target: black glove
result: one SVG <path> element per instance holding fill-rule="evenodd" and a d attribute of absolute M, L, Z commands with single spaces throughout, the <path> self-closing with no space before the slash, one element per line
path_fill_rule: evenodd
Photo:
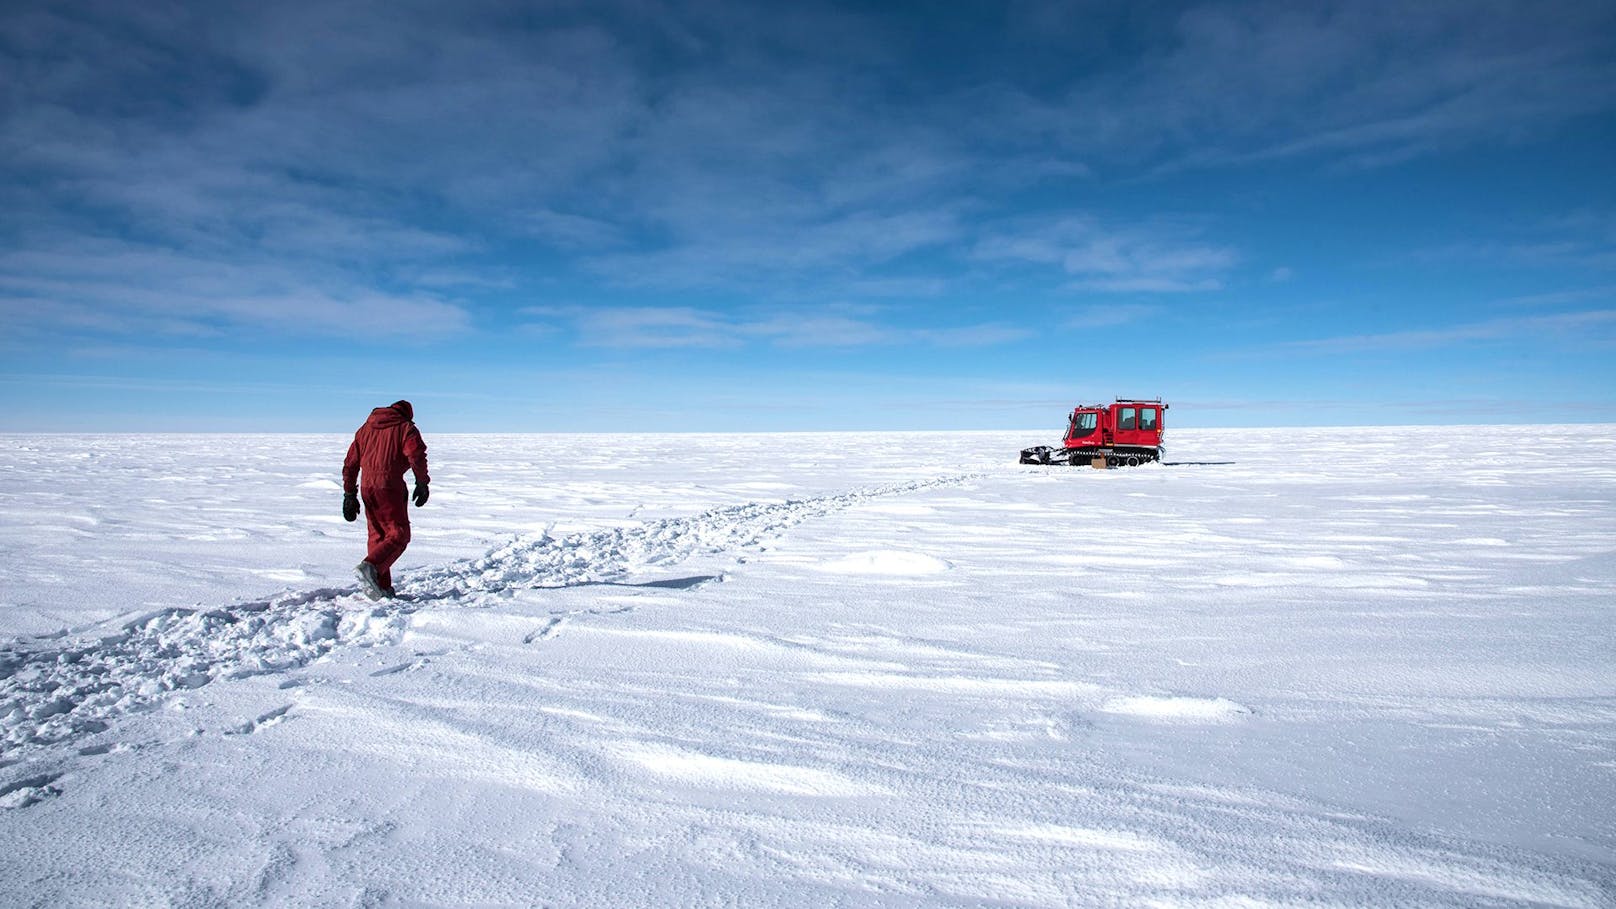
<path fill-rule="evenodd" d="M 358 497 L 356 493 L 345 493 L 343 501 L 342 512 L 344 519 L 349 522 L 354 522 L 357 518 L 360 512 L 360 505 Z"/>
<path fill-rule="evenodd" d="M 424 481 L 416 484 L 413 501 L 416 507 L 420 507 L 425 505 L 429 498 L 429 486 Z"/>

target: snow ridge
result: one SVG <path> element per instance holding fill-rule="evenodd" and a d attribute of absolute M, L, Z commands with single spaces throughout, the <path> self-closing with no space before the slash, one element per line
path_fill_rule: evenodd
<path fill-rule="evenodd" d="M 501 545 L 482 557 L 419 572 L 400 585 L 400 598 L 376 604 L 359 597 L 356 586 L 284 593 L 268 599 L 212 609 L 171 609 L 125 621 L 115 632 L 98 638 L 15 640 L 0 646 L 0 756 L 104 731 L 119 716 L 146 707 L 172 692 L 195 689 L 221 678 L 238 678 L 297 669 L 340 645 L 366 646 L 397 641 L 407 626 L 409 615 L 419 609 L 477 605 L 483 597 L 515 589 L 561 587 L 618 580 L 642 569 L 676 562 L 704 552 L 722 552 L 755 545 L 804 521 L 875 499 L 968 482 L 974 475 L 959 475 L 773 503 L 750 503 L 713 509 L 694 516 L 553 537 L 547 532 Z"/>

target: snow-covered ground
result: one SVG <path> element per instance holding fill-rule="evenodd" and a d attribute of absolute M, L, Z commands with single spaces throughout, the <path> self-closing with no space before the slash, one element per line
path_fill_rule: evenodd
<path fill-rule="evenodd" d="M 1170 460 L 1213 463 L 1106 471 L 1016 466 L 1015 451 L 1054 432 L 716 436 L 428 436 L 436 483 L 397 575 L 402 599 L 379 606 L 356 595 L 350 569 L 363 553 L 363 525 L 342 523 L 337 475 L 345 436 L 0 436 L 0 905 L 1062 906 L 1067 905 L 1616 905 L 1616 426 L 1501 427 L 1171 432 Z M 1560 461 L 1548 467 L 1522 456 L 1523 438 Z"/>

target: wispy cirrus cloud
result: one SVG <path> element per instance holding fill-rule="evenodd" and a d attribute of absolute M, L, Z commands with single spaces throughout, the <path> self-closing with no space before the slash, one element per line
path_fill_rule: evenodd
<path fill-rule="evenodd" d="M 1176 225 L 1163 223 L 1143 226 L 1107 225 L 1092 217 L 1066 217 L 1045 223 L 1025 222 L 990 232 L 974 246 L 973 254 L 978 260 L 1057 266 L 1070 278 L 1065 284 L 1068 289 L 1109 293 L 1181 293 L 1221 289 L 1225 276 L 1239 261 L 1239 255 L 1230 247 L 1195 240 L 1195 231 Z"/>
<path fill-rule="evenodd" d="M 1580 288 L 1516 296 L 1499 301 L 1494 305 L 1512 307 L 1537 308 L 1564 305 L 1574 303 L 1586 303 L 1593 300 L 1616 301 L 1616 285 L 1604 285 L 1602 286 Z"/>
<path fill-rule="evenodd" d="M 1075 329 L 1099 329 L 1116 327 L 1140 322 L 1158 315 L 1162 312 L 1162 307 L 1148 304 L 1113 304 L 1110 305 L 1082 307 L 1074 312 L 1062 323 L 1064 328 Z"/>
<path fill-rule="evenodd" d="M 1608 345 L 1616 341 L 1616 309 L 1600 309 L 1530 316 L 1496 318 L 1435 328 L 1351 335 L 1285 342 L 1273 346 L 1268 350 L 1301 354 L 1340 354 L 1394 352 L 1439 348 L 1474 343 L 1517 340 L 1524 336 L 1551 337 L 1575 339 L 1578 343 Z"/>
<path fill-rule="evenodd" d="M 525 307 L 517 313 L 531 320 L 530 324 L 549 330 L 565 327 L 571 330 L 584 346 L 657 349 L 734 347 L 742 342 L 733 324 L 721 314 L 690 307 Z"/>
<path fill-rule="evenodd" d="M 424 336 L 476 327 L 457 295 L 527 287 L 560 275 L 610 292 L 599 317 L 562 320 L 588 343 L 706 347 L 759 339 L 773 344 L 1000 343 L 1026 328 L 968 320 L 944 307 L 901 327 L 847 313 L 803 317 L 774 331 L 766 318 L 665 306 L 659 294 L 710 289 L 756 303 L 941 296 L 985 266 L 1016 278 L 1051 274 L 1076 293 L 1152 296 L 1221 290 L 1253 254 L 1148 209 L 1029 222 L 1017 219 L 1013 200 L 1054 188 L 1286 159 L 1372 167 L 1470 144 L 1529 138 L 1616 107 L 1616 12 L 1607 4 L 1498 1 L 1481 13 L 1464 0 L 1292 3 L 1258 0 L 1125 10 L 1043 2 L 1013 3 L 1000 26 L 939 16 L 920 23 L 930 41 L 913 40 L 916 19 L 808 1 L 783 10 L 724 0 L 663 5 L 621 0 L 514 8 L 502 3 L 422 7 L 369 0 L 147 4 L 23 0 L 0 9 L 0 204 L 8 213 L 0 281 L 14 303 L 85 331 L 337 331 L 364 318 Z M 122 290 L 94 259 L 107 238 L 150 253 Z M 1521 255 L 1608 268 L 1610 246 L 1546 243 Z"/>
<path fill-rule="evenodd" d="M 809 276 L 837 278 L 826 285 L 839 291 L 869 281 L 861 276 L 867 267 L 878 266 L 902 256 L 962 238 L 966 230 L 956 212 L 943 209 L 890 213 L 812 214 L 777 220 L 727 220 L 718 216 L 682 231 L 679 242 L 668 246 L 585 257 L 584 267 L 614 285 L 668 289 L 719 288 L 758 291 L 781 285 L 794 285 Z"/>
<path fill-rule="evenodd" d="M 625 228 L 606 219 L 541 208 L 518 215 L 519 230 L 523 229 L 553 246 L 561 249 L 592 252 L 623 245 L 627 240 Z"/>
<path fill-rule="evenodd" d="M 69 329 L 100 334 L 143 334 L 160 337 L 219 337 L 266 329 L 292 336 L 427 338 L 458 334 L 470 328 L 470 314 L 460 303 L 426 291 L 390 292 L 358 279 L 342 268 L 291 267 L 271 256 L 210 258 L 196 253 L 116 240 L 104 240 L 0 253 L 0 310 L 15 330 Z"/>
<path fill-rule="evenodd" d="M 1616 269 L 1616 212 L 1584 210 L 1523 225 L 1512 225 L 1485 238 L 1471 239 L 1414 251 L 1408 257 L 1422 262 L 1458 262 L 1564 271 L 1608 272 Z"/>
<path fill-rule="evenodd" d="M 983 323 L 942 328 L 895 325 L 874 318 L 878 311 L 868 306 L 830 306 L 761 312 L 734 313 L 689 307 L 601 307 L 561 306 L 526 307 L 519 312 L 545 332 L 565 328 L 585 346 L 628 349 L 735 348 L 759 342 L 785 348 L 850 348 L 918 342 L 939 347 L 972 347 L 1011 343 L 1032 336 L 1028 329 L 1001 323 Z"/>
<path fill-rule="evenodd" d="M 900 293 L 909 276 L 878 274 L 884 263 L 958 239 L 964 228 L 950 191 L 987 173 L 946 129 L 892 103 L 882 78 L 854 76 L 841 55 L 881 60 L 889 51 L 862 19 L 824 7 L 764 16 L 745 4 L 703 3 L 656 13 L 633 1 L 531 11 L 516 28 L 500 8 L 406 9 L 367 0 L 283 6 L 274 12 L 237 2 L 141 9 L 93 2 L 76 13 L 47 3 L 24 3 L 0 12 L 0 72 L 11 90 L 0 141 L 0 201 L 22 217 L 13 249 L 61 252 L 51 236 L 100 230 L 172 252 L 173 274 L 144 273 L 149 286 L 186 282 L 188 271 L 240 258 L 255 268 L 305 269 L 314 284 L 370 285 L 373 293 L 432 298 L 444 285 L 432 277 L 470 273 L 492 248 L 539 247 L 559 266 L 610 286 L 637 289 L 726 288 L 764 296 L 814 285 L 844 292 Z M 60 275 L 51 303 L 116 308 L 93 286 L 71 289 Z M 678 61 L 701 48 L 721 50 L 694 66 Z M 14 270 L 19 283 L 39 277 Z"/>
<path fill-rule="evenodd" d="M 1608 111 L 1616 105 L 1616 9 L 1607 4 L 1504 2 L 1489 3 L 1484 10 L 1466 2 L 1432 2 L 1414 7 L 1386 0 L 1294 4 L 1275 0 L 1240 3 L 1203 3 L 1143 16 L 1139 37 L 1147 50 L 1136 58 L 1074 81 L 1054 99 L 1011 89 L 1012 98 L 999 103 L 1028 128 L 1056 129 L 1063 146 L 1111 161 L 1132 159 L 1159 168 L 1215 167 L 1310 156 L 1359 167 L 1382 166 L 1477 142 L 1525 140 L 1585 114 Z M 1063 31 L 1050 29 L 1047 40 L 1063 40 Z"/>

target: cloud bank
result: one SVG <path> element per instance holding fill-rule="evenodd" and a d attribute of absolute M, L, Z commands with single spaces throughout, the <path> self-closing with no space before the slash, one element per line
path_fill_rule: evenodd
<path fill-rule="evenodd" d="M 1474 143 L 1523 140 L 1616 105 L 1612 7 L 1585 3 L 1207 3 L 1169 9 L 1033 2 L 921 23 L 887 12 L 811 3 L 767 10 L 745 3 L 243 3 L 163 4 L 14 2 L 0 12 L 0 155 L 7 255 L 0 257 L 0 300 L 9 317 L 81 331 L 193 334 L 266 330 L 326 334 L 373 323 L 390 335 L 429 337 L 475 329 L 479 315 L 456 294 L 557 277 L 624 295 L 707 291 L 758 301 L 869 299 L 872 287 L 905 293 L 992 280 L 1019 266 L 1075 294 L 1191 294 L 1222 290 L 1248 257 L 1235 244 L 1152 213 L 1092 211 L 1066 200 L 1027 216 L 1027 194 L 1055 186 L 1071 201 L 1090 180 L 1304 158 L 1344 167 L 1375 167 Z M 587 340 L 617 329 L 628 347 L 658 338 L 821 337 L 862 344 L 893 330 L 829 312 L 789 333 L 697 308 L 638 309 L 619 299 L 576 321 Z M 1017 336 L 1017 330 L 939 326 L 903 328 L 916 341 Z"/>

